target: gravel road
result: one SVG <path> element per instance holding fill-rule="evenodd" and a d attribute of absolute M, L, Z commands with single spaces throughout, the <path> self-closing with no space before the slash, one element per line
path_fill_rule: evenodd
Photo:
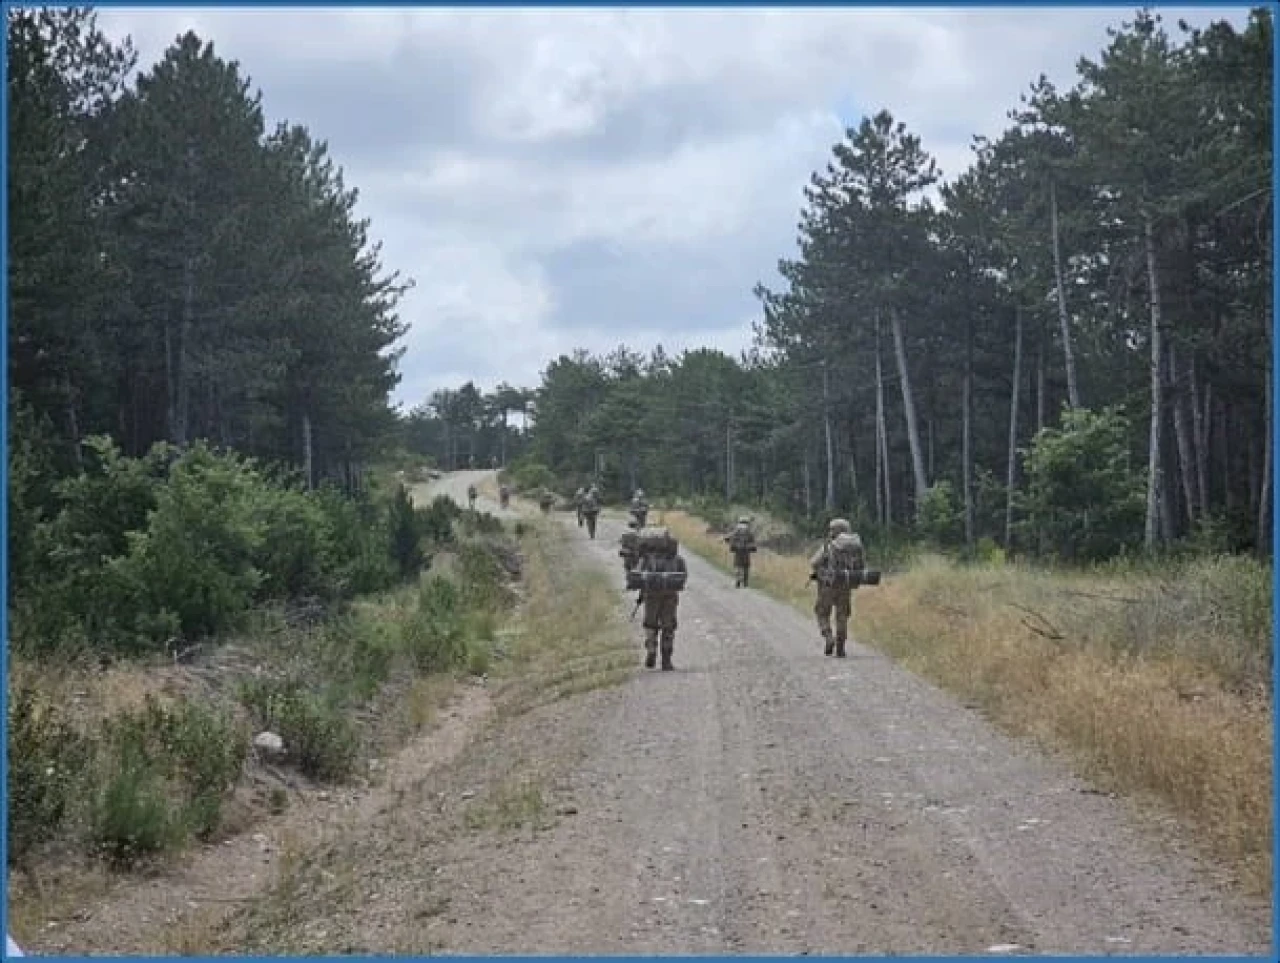
<path fill-rule="evenodd" d="M 451 911 L 431 927 L 436 952 L 891 954 L 1268 954 L 1271 942 L 1270 907 L 1246 904 L 1211 883 L 1211 873 L 1189 853 L 1145 836 L 1121 802 L 1093 792 L 1061 765 L 999 734 L 974 712 L 864 646 L 852 643 L 848 660 L 824 658 L 813 620 L 753 590 L 735 590 L 730 578 L 686 551 L 690 577 L 680 608 L 674 673 L 643 672 L 624 686 L 551 706 L 493 743 L 495 752 L 542 754 L 572 812 L 544 831 L 480 856 L 474 840 L 439 849 L 437 875 L 452 880 Z M 616 551 L 621 519 L 603 516 L 594 543 L 563 514 L 575 563 L 604 566 L 623 580 Z M 465 503 L 466 483 L 486 472 L 448 476 L 439 487 Z"/>

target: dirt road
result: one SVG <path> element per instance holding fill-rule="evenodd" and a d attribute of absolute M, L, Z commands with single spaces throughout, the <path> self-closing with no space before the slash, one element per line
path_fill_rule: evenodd
<path fill-rule="evenodd" d="M 164 900 L 145 887 L 88 915 L 58 943 L 76 952 L 172 949 L 145 919 L 179 925 L 170 907 L 220 878 L 220 894 L 251 901 L 247 915 L 207 919 L 191 949 L 203 952 L 465 954 L 1268 954 L 1271 908 L 1246 904 L 1213 885 L 1209 868 L 1139 831 L 1121 802 L 1093 793 L 1063 767 L 997 734 L 972 711 L 856 643 L 845 661 L 824 657 L 811 619 L 752 590 L 734 590 L 731 579 L 686 551 L 691 580 L 680 607 L 674 673 L 640 671 L 616 688 L 564 685 L 526 711 L 471 712 L 456 708 L 458 724 L 427 733 L 388 764 L 403 775 L 365 799 L 317 841 L 282 889 L 262 891 L 263 856 L 253 844 L 243 857 L 207 854 L 167 881 Z M 622 520 L 604 516 L 594 542 L 563 513 L 567 536 L 551 566 L 564 578 L 580 567 L 598 568 L 623 583 L 616 551 Z M 481 485 L 481 508 L 494 511 L 491 472 L 466 472 L 444 477 L 418 494 L 446 493 L 465 505 L 467 484 Z M 629 625 L 637 667 L 642 656 L 639 621 Z M 277 831 L 263 827 L 274 852 Z"/>
<path fill-rule="evenodd" d="M 812 621 L 755 591 L 735 590 L 729 578 L 686 552 L 691 581 L 681 604 L 674 673 L 643 672 L 621 687 L 551 704 L 489 734 L 464 763 L 439 779 L 435 823 L 389 817 L 378 852 L 349 851 L 380 903 L 331 923 L 354 949 L 476 953 L 1265 954 L 1270 948 L 1269 907 L 1241 905 L 1214 887 L 1194 858 L 1155 844 L 1135 829 L 1120 802 L 1092 793 L 1063 768 L 997 734 L 975 714 L 863 646 L 852 645 L 848 660 L 824 659 Z M 467 795 L 503 779 L 549 796 L 539 827 L 512 833 L 463 831 Z M 616 552 L 621 520 L 603 517 L 594 543 L 563 514 L 570 541 L 565 565 L 598 564 L 623 578 Z M 477 471 L 442 480 L 441 488 L 462 499 Z M 386 898 L 387 889 L 417 895 L 417 912 Z"/>

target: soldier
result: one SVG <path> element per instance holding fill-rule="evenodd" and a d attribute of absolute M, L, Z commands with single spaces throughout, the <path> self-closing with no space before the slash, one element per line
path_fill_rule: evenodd
<path fill-rule="evenodd" d="M 640 561 L 629 577 L 629 585 L 638 585 L 640 589 L 638 603 L 643 603 L 646 657 L 644 664 L 646 668 L 654 668 L 660 644 L 662 671 L 671 671 L 679 598 L 687 579 L 687 568 L 684 560 L 678 553 L 678 542 L 666 528 L 649 528 L 642 532 L 639 541 Z"/>
<path fill-rule="evenodd" d="M 500 499 L 500 504 L 503 509 L 509 508 L 511 490 L 510 492 L 510 485 L 502 484 L 499 489 Z"/>
<path fill-rule="evenodd" d="M 824 641 L 824 655 L 844 658 L 846 654 L 847 629 L 852 607 L 852 592 L 865 568 L 865 552 L 861 540 L 844 518 L 832 519 L 828 526 L 828 539 L 809 561 L 812 572 L 810 579 L 817 582 L 818 589 L 814 612 Z M 833 640 L 830 619 L 833 608 L 836 616 L 836 632 Z"/>
<path fill-rule="evenodd" d="M 739 518 L 735 527 L 725 538 L 734 559 L 735 577 L 735 587 L 748 587 L 751 554 L 757 550 L 754 534 L 750 527 L 750 519 L 744 516 Z"/>
<path fill-rule="evenodd" d="M 573 502 L 576 513 L 578 527 L 582 527 L 584 523 L 583 505 L 586 495 L 583 487 L 579 486 L 575 492 L 573 498 Z"/>
<path fill-rule="evenodd" d="M 637 488 L 634 492 L 630 507 L 631 514 L 637 521 L 640 528 L 644 527 L 646 523 L 649 506 L 645 497 L 645 492 L 641 489 Z"/>
<path fill-rule="evenodd" d="M 633 516 L 627 523 L 627 529 L 620 538 L 620 545 L 619 556 L 623 559 L 624 573 L 629 573 L 636 566 L 639 557 L 638 546 L 640 526 Z"/>
<path fill-rule="evenodd" d="M 468 486 L 467 493 L 469 508 L 474 510 L 478 492 L 476 485 L 473 483 Z"/>
<path fill-rule="evenodd" d="M 549 490 L 544 488 L 539 497 L 539 504 L 541 509 L 544 514 L 549 514 L 555 502 L 555 495 Z"/>
<path fill-rule="evenodd" d="M 595 538 L 597 520 L 600 509 L 599 494 L 597 487 L 592 485 L 584 497 L 579 508 L 580 516 L 585 518 L 588 534 L 591 539 Z"/>

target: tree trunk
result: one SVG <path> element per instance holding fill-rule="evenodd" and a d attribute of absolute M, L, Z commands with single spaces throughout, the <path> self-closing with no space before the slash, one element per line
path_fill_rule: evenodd
<path fill-rule="evenodd" d="M 835 478 L 834 447 L 829 398 L 829 372 L 826 357 L 821 361 L 822 375 L 822 389 L 824 434 L 826 457 L 826 488 L 824 502 L 827 512 L 833 512 L 835 504 Z"/>
<path fill-rule="evenodd" d="M 1154 232 L 1151 216 L 1148 212 L 1144 217 L 1144 235 L 1149 291 L 1151 353 L 1150 364 L 1150 380 L 1151 402 L 1146 510 L 1144 539 L 1147 550 L 1154 550 L 1159 536 L 1161 504 L 1163 496 L 1162 443 L 1162 414 L 1163 408 L 1162 385 L 1162 320 Z"/>
<path fill-rule="evenodd" d="M 1037 346 L 1036 399 L 1036 427 L 1037 433 L 1045 428 L 1046 420 L 1046 357 L 1045 347 L 1047 338 L 1046 327 L 1042 313 L 1038 312 L 1039 324 Z"/>
<path fill-rule="evenodd" d="M 877 313 L 875 325 L 876 347 L 875 367 L 876 387 L 876 404 L 877 484 L 877 498 L 878 504 L 883 496 L 881 520 L 884 525 L 889 525 L 892 520 L 892 500 L 888 451 L 886 411 L 882 359 L 880 318 Z"/>
<path fill-rule="evenodd" d="M 1065 289 L 1060 246 L 1060 235 L 1056 189 L 1056 184 L 1050 180 L 1050 203 L 1052 242 L 1057 302 L 1067 381 L 1069 405 L 1074 409 L 1080 407 L 1080 398 L 1073 351 L 1069 317 L 1065 296 Z"/>
<path fill-rule="evenodd" d="M 1272 464 L 1273 458 L 1272 415 L 1273 372 L 1268 368 L 1265 378 L 1264 407 L 1264 445 L 1261 489 L 1258 504 L 1256 550 L 1260 556 L 1265 557 L 1271 552 L 1271 512 Z"/>
<path fill-rule="evenodd" d="M 304 470 L 307 489 L 313 489 L 314 483 L 312 426 L 309 414 L 304 411 L 302 419 Z"/>
<path fill-rule="evenodd" d="M 964 510 L 964 530 L 966 550 L 972 556 L 974 549 L 975 535 L 974 531 L 975 513 L 973 495 L 972 406 L 973 384 L 973 327 L 971 316 L 966 325 L 966 341 L 965 364 L 962 394 L 962 479 Z"/>
<path fill-rule="evenodd" d="M 1210 495 L 1208 477 L 1208 389 L 1207 385 L 1202 399 L 1194 354 L 1189 362 L 1188 373 L 1189 384 L 1196 485 L 1198 500 L 1197 509 L 1200 517 L 1206 517 L 1210 510 Z"/>
<path fill-rule="evenodd" d="M 1220 458 L 1220 467 L 1222 472 L 1223 500 L 1225 510 L 1229 513 L 1235 508 L 1235 499 L 1233 487 L 1233 476 L 1231 462 L 1232 451 L 1229 432 L 1230 424 L 1228 404 L 1224 401 L 1220 401 L 1218 407 Z"/>
<path fill-rule="evenodd" d="M 1016 307 L 1015 314 L 1014 358 L 1012 389 L 1010 401 L 1010 413 L 1006 486 L 1005 536 L 1004 540 L 1006 551 L 1012 547 L 1014 495 L 1016 482 L 1017 462 L 1018 411 L 1021 385 L 1022 347 L 1023 330 L 1021 308 Z"/>
<path fill-rule="evenodd" d="M 901 321 L 896 311 L 890 311 L 890 320 L 894 341 L 910 449 L 911 453 L 916 496 L 915 511 L 917 515 L 925 497 L 928 487 L 922 455 L 914 399 L 910 382 L 905 344 Z"/>
<path fill-rule="evenodd" d="M 1187 389 L 1179 376 L 1175 346 L 1171 341 L 1168 347 L 1168 362 L 1172 392 L 1174 431 L 1178 457 L 1178 465 L 1184 501 L 1184 513 L 1189 530 L 1194 529 L 1198 514 L 1199 501 L 1196 490 L 1194 457 L 1186 410 L 1188 395 Z"/>
<path fill-rule="evenodd" d="M 805 513 L 806 517 L 811 517 L 812 513 L 811 481 L 809 451 L 806 449 L 803 461 L 803 496 Z"/>
<path fill-rule="evenodd" d="M 179 332 L 178 357 L 176 380 L 177 397 L 176 404 L 175 444 L 185 448 L 188 441 L 190 409 L 190 374 L 191 354 L 190 347 L 191 331 L 194 324 L 195 303 L 195 271 L 193 258 L 189 255 L 184 262 L 184 284 L 182 318 Z"/>

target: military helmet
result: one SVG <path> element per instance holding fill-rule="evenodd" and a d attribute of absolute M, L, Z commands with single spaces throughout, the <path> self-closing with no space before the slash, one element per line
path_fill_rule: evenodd
<path fill-rule="evenodd" d="M 634 529 L 639 530 L 641 526 L 637 518 L 633 516 L 628 519 L 627 526 Z"/>
<path fill-rule="evenodd" d="M 737 523 L 740 525 L 750 525 L 750 518 L 746 516 L 742 516 L 738 518 Z"/>
<path fill-rule="evenodd" d="M 835 518 L 830 521 L 828 525 L 828 535 L 833 537 L 839 534 L 847 534 L 851 532 L 851 525 L 846 519 L 840 518 Z"/>

